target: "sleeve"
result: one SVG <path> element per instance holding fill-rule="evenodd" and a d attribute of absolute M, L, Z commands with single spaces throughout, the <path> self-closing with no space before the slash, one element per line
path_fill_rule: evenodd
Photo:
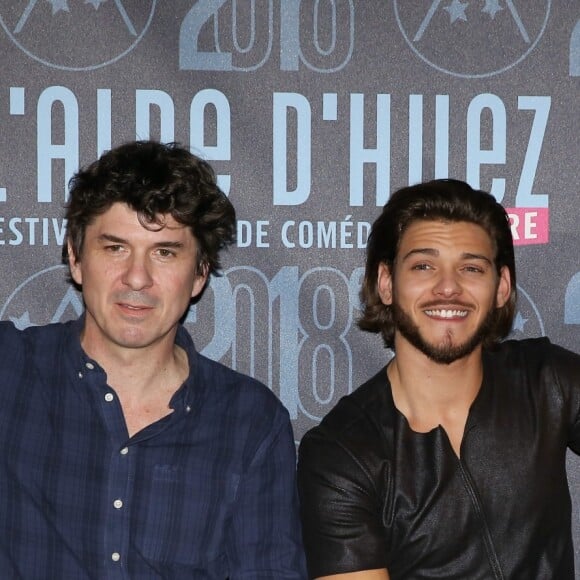
<path fill-rule="evenodd" d="M 370 473 L 354 455 L 333 438 L 324 434 L 319 428 L 307 433 L 300 446 L 298 469 L 298 482 L 304 538 L 309 574 L 311 578 L 335 574 L 366 570 L 387 568 L 387 548 L 383 521 L 384 499 L 378 491 Z"/>
<path fill-rule="evenodd" d="M 12 397 L 18 393 L 14 386 L 20 383 L 25 375 L 29 368 L 28 355 L 28 350 L 24 333 L 16 328 L 11 322 L 0 321 L 0 401 L 3 401 L 4 396 Z M 5 411 L 8 409 L 4 408 L 1 410 Z"/>
<path fill-rule="evenodd" d="M 556 345 L 551 345 L 550 366 L 552 370 L 554 379 L 563 397 L 566 402 L 570 418 L 570 426 L 568 444 L 571 450 L 580 455 L 580 355 Z"/>
<path fill-rule="evenodd" d="M 238 497 L 227 548 L 231 580 L 305 580 L 306 568 L 302 540 L 296 484 L 296 458 L 294 438 L 288 414 L 285 408 L 278 404 L 271 430 L 260 443 L 240 482 Z"/>

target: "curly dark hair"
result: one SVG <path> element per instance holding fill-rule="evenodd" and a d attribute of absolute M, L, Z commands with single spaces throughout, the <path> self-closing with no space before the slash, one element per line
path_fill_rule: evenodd
<path fill-rule="evenodd" d="M 410 224 L 418 220 L 456 222 L 469 222 L 481 226 L 489 235 L 495 248 L 495 267 L 498 273 L 507 265 L 511 278 L 511 294 L 505 305 L 495 310 L 493 318 L 483 342 L 484 346 L 489 347 L 508 335 L 511 329 L 517 300 L 514 248 L 509 219 L 505 210 L 490 193 L 471 188 L 468 184 L 458 180 L 440 179 L 400 189 L 393 194 L 372 227 L 367 246 L 366 269 L 361 291 L 363 314 L 358 323 L 360 328 L 370 332 L 381 333 L 386 347 L 394 347 L 395 326 L 391 307 L 382 303 L 377 286 L 379 264 L 385 263 L 392 274 L 397 275 L 393 268 L 402 236 Z"/>
<path fill-rule="evenodd" d="M 70 198 L 66 208 L 67 238 L 75 258 L 81 258 L 86 228 L 99 215 L 103 214 L 115 203 L 124 203 L 136 212 L 142 225 L 149 229 L 160 229 L 164 227 L 162 216 L 168 213 L 179 223 L 190 228 L 198 243 L 198 254 L 196 268 L 199 273 L 218 274 L 220 267 L 219 252 L 235 240 L 235 211 L 230 201 L 217 185 L 214 172 L 209 164 L 175 143 L 163 144 L 153 141 L 137 141 L 124 144 L 105 153 L 99 159 L 77 173 L 70 181 Z M 67 243 L 63 248 L 63 260 L 68 261 Z"/>

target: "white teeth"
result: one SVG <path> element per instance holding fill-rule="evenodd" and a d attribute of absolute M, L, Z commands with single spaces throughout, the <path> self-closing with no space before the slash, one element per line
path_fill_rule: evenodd
<path fill-rule="evenodd" d="M 448 318 L 463 317 L 467 316 L 468 311 L 464 310 L 455 310 L 447 309 L 445 310 L 426 310 L 425 313 L 429 316 L 443 318 Z"/>

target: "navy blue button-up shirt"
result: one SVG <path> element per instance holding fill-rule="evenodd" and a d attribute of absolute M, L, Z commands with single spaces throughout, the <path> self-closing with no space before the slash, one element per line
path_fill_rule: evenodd
<path fill-rule="evenodd" d="M 0 323 L 0 578 L 33 580 L 138 579 L 305 579 L 295 487 L 295 449 L 288 413 L 265 386 L 197 354 L 188 333 L 181 327 L 176 341 L 189 355 L 190 377 L 171 399 L 172 413 L 129 438 L 119 401 L 102 368 L 80 349 L 81 321 L 34 328 L 19 333 L 8 323 Z"/>

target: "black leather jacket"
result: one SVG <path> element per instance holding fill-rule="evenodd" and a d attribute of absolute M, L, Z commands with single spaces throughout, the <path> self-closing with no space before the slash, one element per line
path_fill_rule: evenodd
<path fill-rule="evenodd" d="M 580 356 L 549 343 L 546 338 L 523 341 L 507 341 L 492 352 L 484 352 L 484 380 L 468 416 L 459 460 L 441 426 L 423 435 L 412 431 L 403 415 L 395 408 L 385 370 L 338 403 L 321 424 L 305 436 L 300 447 L 299 480 L 305 539 L 310 577 L 387 567 L 392 580 L 409 579 L 477 580 L 481 579 L 574 580 L 574 554 L 571 535 L 571 505 L 565 467 L 566 447 L 580 453 Z"/>

